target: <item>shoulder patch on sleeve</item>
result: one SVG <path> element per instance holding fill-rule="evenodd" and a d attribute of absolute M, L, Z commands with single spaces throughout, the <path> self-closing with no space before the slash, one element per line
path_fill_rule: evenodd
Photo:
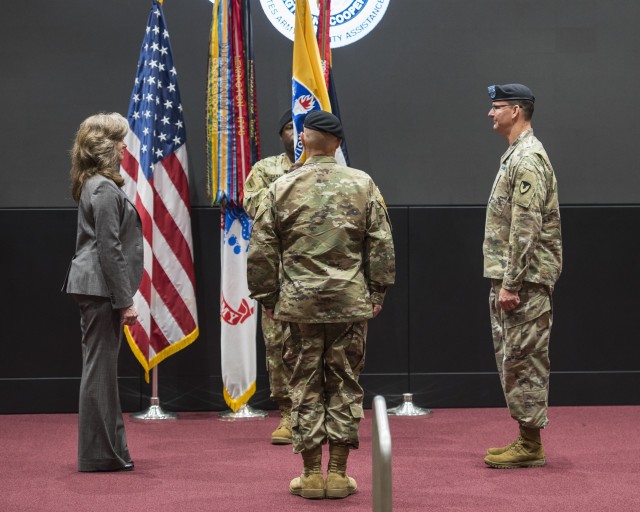
<path fill-rule="evenodd" d="M 514 203 L 525 208 L 529 207 L 538 185 L 538 177 L 533 171 L 525 170 L 516 178 L 515 187 L 513 198 Z"/>
<path fill-rule="evenodd" d="M 386 211 L 387 207 L 386 204 L 382 195 L 377 187 L 376 188 L 375 195 L 376 199 L 385 209 Z"/>
<path fill-rule="evenodd" d="M 274 200 L 275 188 L 272 183 L 269 187 L 267 192 L 262 199 L 257 208 L 254 218 L 254 222 L 264 215 L 266 211 L 267 211 L 273 207 Z"/>
<path fill-rule="evenodd" d="M 249 192 L 253 192 L 258 188 L 255 183 L 255 178 L 253 172 L 251 172 L 245 182 L 243 187 L 244 189 L 245 190 Z"/>

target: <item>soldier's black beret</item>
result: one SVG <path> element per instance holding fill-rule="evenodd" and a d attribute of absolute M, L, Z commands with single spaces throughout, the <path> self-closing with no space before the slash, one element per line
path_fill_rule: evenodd
<path fill-rule="evenodd" d="M 281 134 L 283 129 L 286 124 L 292 121 L 292 111 L 293 110 L 289 109 L 285 112 L 284 112 L 280 118 L 279 123 L 278 125 L 279 129 L 278 133 Z"/>
<path fill-rule="evenodd" d="M 535 102 L 535 98 L 532 93 L 532 92 L 527 86 L 520 84 L 506 84 L 504 85 L 493 85 L 488 87 L 488 92 L 492 101 L 496 101 L 525 100 Z"/>
<path fill-rule="evenodd" d="M 338 138 L 343 139 L 343 134 L 342 125 L 340 119 L 328 112 L 320 110 L 315 110 L 306 115 L 304 122 L 304 127 L 307 128 L 331 134 Z"/>

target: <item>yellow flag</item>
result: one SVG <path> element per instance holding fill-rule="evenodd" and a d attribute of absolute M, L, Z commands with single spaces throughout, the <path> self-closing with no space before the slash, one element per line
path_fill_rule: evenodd
<path fill-rule="evenodd" d="M 332 111 L 323 73 L 320 56 L 308 0 L 296 0 L 294 43 L 293 48 L 292 111 L 295 139 L 295 152 L 296 160 L 304 161 L 304 154 L 300 136 L 303 129 L 304 118 L 309 111 L 316 110 Z"/>

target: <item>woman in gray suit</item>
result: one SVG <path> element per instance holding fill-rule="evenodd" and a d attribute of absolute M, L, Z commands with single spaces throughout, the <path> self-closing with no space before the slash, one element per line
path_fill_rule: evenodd
<path fill-rule="evenodd" d="M 80 387 L 79 408 L 78 467 L 80 472 L 132 470 L 134 466 L 128 450 L 118 391 L 117 376 L 118 355 L 123 333 L 123 325 L 133 325 L 138 317 L 132 299 L 141 281 L 143 269 L 143 248 L 141 220 L 135 208 L 121 188 L 125 181 L 118 171 L 126 148 L 123 140 L 129 128 L 126 120 L 117 113 L 92 115 L 80 125 L 71 154 L 72 163 L 71 176 L 73 198 L 79 203 L 78 212 L 76 251 L 71 263 L 64 288 L 79 304 L 81 320 L 83 368 Z"/>

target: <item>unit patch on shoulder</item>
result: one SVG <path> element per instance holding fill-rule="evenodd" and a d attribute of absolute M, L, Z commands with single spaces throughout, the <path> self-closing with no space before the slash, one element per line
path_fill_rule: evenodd
<path fill-rule="evenodd" d="M 514 203 L 526 208 L 530 206 L 533 197 L 537 186 L 537 178 L 536 173 L 526 170 L 518 176 L 518 181 L 516 181 L 516 187 L 514 195 Z"/>
<path fill-rule="evenodd" d="M 531 186 L 532 185 L 528 182 L 523 180 L 520 184 L 520 188 L 519 192 L 524 195 L 525 194 L 530 190 Z"/>

